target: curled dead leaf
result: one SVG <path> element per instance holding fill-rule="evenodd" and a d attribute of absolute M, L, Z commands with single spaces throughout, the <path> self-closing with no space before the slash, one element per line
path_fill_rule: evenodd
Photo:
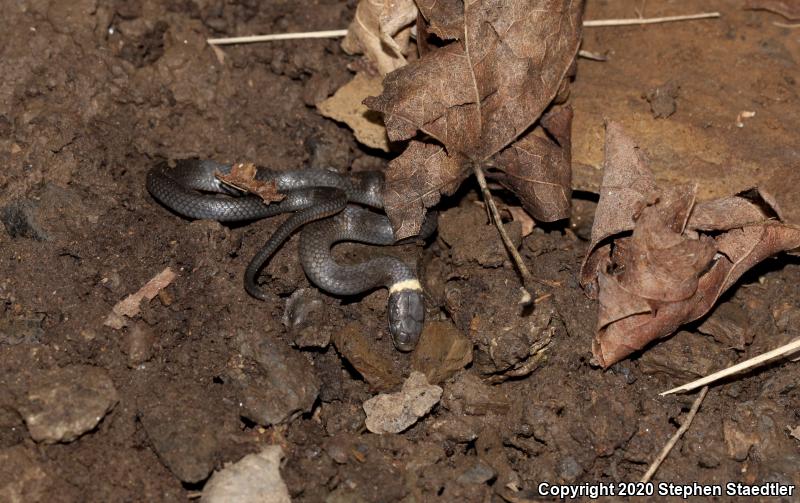
<path fill-rule="evenodd" d="M 342 48 L 349 54 L 356 54 L 363 53 L 375 67 L 380 75 L 384 75 L 407 64 L 405 54 L 408 48 L 411 32 L 411 27 L 417 18 L 417 8 L 413 0 L 361 0 L 358 5 L 354 19 L 348 29 L 348 33 L 342 43 Z"/>
<path fill-rule="evenodd" d="M 589 251 L 583 267 L 581 278 L 587 292 L 597 296 L 599 303 L 598 326 L 593 348 L 595 363 L 608 367 L 657 339 L 671 334 L 684 324 L 696 320 L 706 314 L 724 292 L 755 264 L 776 253 L 800 247 L 800 228 L 774 220 L 780 214 L 771 196 L 755 189 L 739 195 L 702 203 L 695 203 L 693 185 L 663 189 L 656 187 L 642 157 L 633 143 L 616 124 L 609 123 L 607 127 L 605 172 Z"/>

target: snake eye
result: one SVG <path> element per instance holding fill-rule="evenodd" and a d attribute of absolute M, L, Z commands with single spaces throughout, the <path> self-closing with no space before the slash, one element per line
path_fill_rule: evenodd
<path fill-rule="evenodd" d="M 424 320 L 424 302 L 422 292 L 418 290 L 402 290 L 390 294 L 388 305 L 389 328 L 395 347 L 401 351 L 411 351 L 415 347 L 423 328 Z"/>

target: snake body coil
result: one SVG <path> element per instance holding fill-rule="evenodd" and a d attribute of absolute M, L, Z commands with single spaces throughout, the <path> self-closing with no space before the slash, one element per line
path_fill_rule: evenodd
<path fill-rule="evenodd" d="M 260 219 L 284 213 L 293 213 L 283 222 L 245 269 L 244 287 L 251 296 L 264 300 L 267 296 L 257 283 L 258 274 L 268 260 L 294 231 L 301 227 L 300 258 L 307 277 L 320 288 L 335 295 L 352 295 L 383 286 L 389 289 L 388 313 L 390 333 L 396 347 L 404 352 L 414 348 L 421 332 L 424 320 L 424 303 L 420 284 L 411 268 L 397 258 L 381 256 L 360 264 L 346 265 L 336 263 L 331 254 L 331 248 L 337 242 L 352 241 L 378 245 L 396 244 L 389 218 L 348 202 L 379 209 L 383 208 L 383 177 L 381 172 L 366 172 L 345 176 L 331 171 L 316 169 L 276 172 L 261 168 L 256 171 L 256 180 L 273 182 L 285 198 L 277 203 L 265 204 L 261 199 L 225 185 L 217 179 L 216 173 L 229 174 L 231 166 L 209 161 L 183 160 L 171 169 L 164 164 L 152 168 L 147 176 L 147 188 L 154 198 L 172 210 L 189 218 L 234 222 Z M 436 228 L 436 214 L 430 214 L 420 233 L 420 238 L 427 238 Z"/>

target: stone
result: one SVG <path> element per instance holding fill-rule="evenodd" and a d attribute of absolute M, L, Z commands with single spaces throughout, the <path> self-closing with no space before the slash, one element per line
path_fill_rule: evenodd
<path fill-rule="evenodd" d="M 457 479 L 458 482 L 465 484 L 484 484 L 496 478 L 497 474 L 493 468 L 481 461 L 478 461 L 461 474 Z"/>
<path fill-rule="evenodd" d="M 86 365 L 74 365 L 48 371 L 34 377 L 18 409 L 25 422 L 31 436 L 35 441 L 44 443 L 71 442 L 83 434 L 95 428 L 107 413 L 111 411 L 118 401 L 118 393 L 106 371 L 99 368 Z"/>
<path fill-rule="evenodd" d="M 332 337 L 338 353 L 351 364 L 371 387 L 376 390 L 386 390 L 395 388 L 403 381 L 395 372 L 391 361 L 376 351 L 374 341 L 369 340 L 365 337 L 359 323 L 350 323 Z"/>
<path fill-rule="evenodd" d="M 311 411 L 319 393 L 320 383 L 314 372 L 309 370 L 310 366 L 308 360 L 302 355 L 288 348 L 283 342 L 272 337 L 262 337 L 251 333 L 239 336 L 240 354 L 233 357 L 228 363 L 227 374 L 236 388 L 243 416 L 263 426 L 267 426 L 289 422 L 302 413 Z"/>
<path fill-rule="evenodd" d="M 330 435 L 334 435 L 338 433 L 354 433 L 362 429 L 364 424 L 365 416 L 363 408 L 355 403 L 341 402 L 322 403 L 320 417 L 325 427 L 326 432 Z"/>
<path fill-rule="evenodd" d="M 374 433 L 400 433 L 415 423 L 429 412 L 440 400 L 442 393 L 442 387 L 428 384 L 424 373 L 413 371 L 405 382 L 400 392 L 387 394 L 380 394 L 366 401 L 363 405 L 367 417 L 365 423 L 368 430 Z"/>
<path fill-rule="evenodd" d="M 214 473 L 204 488 L 201 499 L 201 503 L 290 503 L 291 501 L 287 487 L 280 475 L 280 465 L 283 455 L 281 447 L 277 445 L 268 445 L 258 453 L 247 455 L 237 462 L 227 466 L 221 470 Z"/>
<path fill-rule="evenodd" d="M 37 217 L 37 207 L 34 202 L 26 200 L 21 200 L 11 203 L 4 207 L 0 213 L 0 217 L 9 236 L 13 238 L 22 237 L 33 239 L 37 241 L 44 241 L 49 239 L 47 232 L 38 224 Z"/>
<path fill-rule="evenodd" d="M 282 321 L 287 328 L 293 344 L 300 348 L 323 348 L 327 347 L 331 339 L 330 325 L 325 322 L 328 315 L 327 309 L 318 291 L 314 289 L 304 288 L 294 291 L 287 301 Z"/>
<path fill-rule="evenodd" d="M 434 321 L 426 324 L 412 358 L 412 368 L 425 374 L 430 384 L 438 384 L 448 379 L 472 361 L 472 344 L 451 322 L 438 322 Z"/>
<path fill-rule="evenodd" d="M 759 442 L 759 436 L 753 432 L 747 431 L 734 421 L 726 419 L 723 422 L 723 434 L 728 455 L 732 459 L 736 461 L 744 461 L 747 457 L 751 448 Z"/>
<path fill-rule="evenodd" d="M 217 422 L 214 412 L 194 403 L 182 396 L 180 390 L 169 388 L 162 391 L 140 410 L 140 420 L 154 450 L 163 464 L 180 480 L 187 483 L 196 483 L 206 479 L 216 465 L 218 454 Z"/>
<path fill-rule="evenodd" d="M 123 341 L 123 352 L 128 356 L 128 366 L 133 368 L 151 359 L 153 355 L 153 347 L 155 343 L 155 337 L 151 329 L 145 323 L 136 323 L 126 334 Z"/>

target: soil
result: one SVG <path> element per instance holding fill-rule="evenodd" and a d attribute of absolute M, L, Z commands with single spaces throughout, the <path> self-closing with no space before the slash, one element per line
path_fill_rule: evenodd
<path fill-rule="evenodd" d="M 698 182 L 702 197 L 724 195 L 757 184 L 771 191 L 792 223 L 800 223 L 799 91 L 800 32 L 773 24 L 783 18 L 723 0 L 651 3 L 645 16 L 719 10 L 722 19 L 649 26 L 586 29 L 583 49 L 608 55 L 606 63 L 580 59 L 570 97 L 575 111 L 575 196 L 572 221 L 541 227 L 522 239 L 518 223 L 508 223 L 535 277 L 552 282 L 532 311 L 517 308 L 519 282 L 471 182 L 442 204 L 440 235 L 424 246 L 404 245 L 393 252 L 418 265 L 427 293 L 428 319 L 445 323 L 453 341 L 466 337 L 473 348 L 472 363 L 436 371 L 443 397 L 430 413 L 403 433 L 377 435 L 365 431 L 362 403 L 380 391 L 396 391 L 421 358 L 394 350 L 386 328 L 385 291 L 344 300 L 316 292 L 298 265 L 296 236 L 283 247 L 262 274 L 271 300 L 255 301 L 241 288 L 244 267 L 281 218 L 234 226 L 183 220 L 155 202 L 144 188 L 145 173 L 158 161 L 191 157 L 254 162 L 276 168 L 329 167 L 343 172 L 382 168 L 391 158 L 360 146 L 346 127 L 320 116 L 313 106 L 348 81 L 354 57 L 344 55 L 337 40 L 306 40 L 210 49 L 206 37 L 343 28 L 353 16 L 355 1 L 91 0 L 39 0 L 7 3 L 0 18 L 0 214 L 6 230 L 0 236 L 0 496 L 3 501 L 179 501 L 197 497 L 211 472 L 273 443 L 283 447 L 282 476 L 294 501 L 535 501 L 539 484 L 636 482 L 685 417 L 696 395 L 657 396 L 663 390 L 778 346 L 800 335 L 800 261 L 787 255 L 769 260 L 747 275 L 709 317 L 604 372 L 589 365 L 596 310 L 575 280 L 588 242 L 602 151 L 603 118 L 619 120 L 650 156 L 661 181 Z M 800 392 L 797 363 L 779 362 L 712 387 L 691 427 L 655 475 L 655 482 L 720 484 L 779 482 L 800 488 Z M 113 306 L 168 266 L 179 276 L 119 331 L 103 324 Z M 633 17 L 643 2 L 588 0 L 586 19 Z M 350 259 L 376 251 L 347 244 L 340 253 Z M 519 204 L 508 194 L 498 192 L 502 205 Z"/>

